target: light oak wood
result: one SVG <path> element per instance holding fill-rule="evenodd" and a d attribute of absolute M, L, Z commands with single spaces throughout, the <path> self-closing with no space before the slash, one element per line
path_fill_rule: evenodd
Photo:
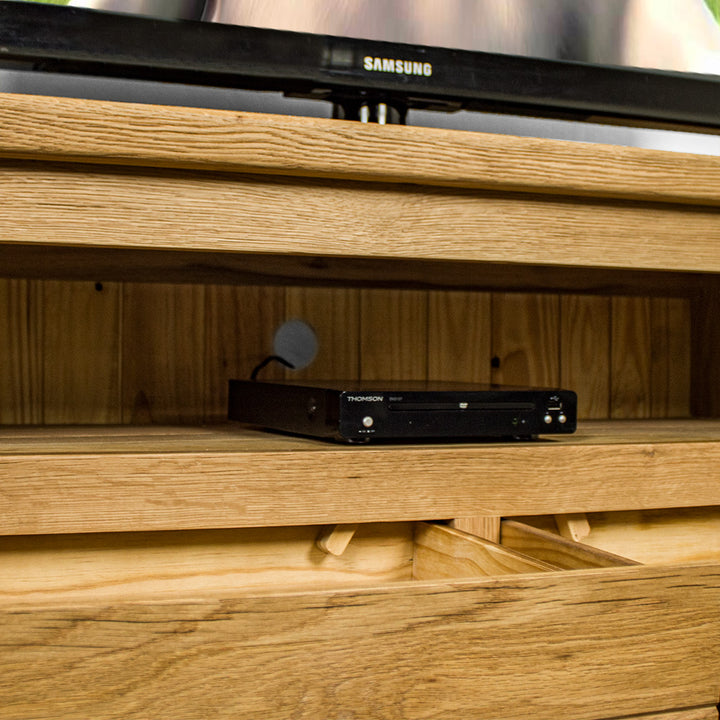
<path fill-rule="evenodd" d="M 650 416 L 651 404 L 651 357 L 652 349 L 651 326 L 651 302 L 649 298 L 612 298 L 611 374 L 614 379 L 611 398 L 611 418 L 645 418 Z"/>
<path fill-rule="evenodd" d="M 364 717 L 424 718 L 431 702 L 434 713 L 446 716 L 514 720 L 531 708 L 537 720 L 565 717 L 590 720 L 609 708 L 614 717 L 711 706 L 718 700 L 717 646 L 720 640 L 718 567 L 714 565 L 673 569 L 623 568 L 428 583 L 363 590 L 213 596 L 210 592 L 175 600 L 159 600 L 22 603 L 0 601 L 3 632 L 0 699 L 7 720 L 45 717 L 48 710 L 69 720 L 113 714 L 128 718 L 224 717 L 229 718 L 318 718 L 352 713 Z"/>
<path fill-rule="evenodd" d="M 42 336 L 42 418 L 46 424 L 93 423 L 113 424 L 121 421 L 121 355 L 119 347 L 121 339 L 122 287 L 112 283 L 68 283 L 48 281 L 36 284 L 36 306 L 42 317 L 40 324 Z"/>
<path fill-rule="evenodd" d="M 7 422 L 57 423 L 221 421 L 227 417 L 227 383 L 230 378 L 245 378 L 273 350 L 273 335 L 285 318 L 302 318 L 315 328 L 319 343 L 317 359 L 303 371 L 285 371 L 278 364 L 264 368 L 262 378 L 358 379 L 362 359 L 371 374 L 408 374 L 419 379 L 489 382 L 495 325 L 496 347 L 508 361 L 493 373 L 498 380 L 555 384 L 550 367 L 560 365 L 560 384 L 578 391 L 580 417 L 608 417 L 611 387 L 620 395 L 629 386 L 653 416 L 688 416 L 690 395 L 689 302 L 675 298 L 643 298 L 640 302 L 658 308 L 650 316 L 646 382 L 636 389 L 622 362 L 616 363 L 617 382 L 606 363 L 611 353 L 608 317 L 598 323 L 595 310 L 609 307 L 610 297 L 561 296 L 561 323 L 557 325 L 557 303 L 539 295 L 492 294 L 454 291 L 380 290 L 221 285 L 191 286 L 44 281 L 5 281 L 8 287 L 25 288 L 0 306 L 8 341 L 0 350 L 6 397 L 2 410 Z M 635 356 L 633 332 L 615 332 L 612 351 L 619 359 Z M 632 303 L 623 303 L 630 317 L 617 316 L 615 327 L 632 326 Z M 119 396 L 124 397 L 124 414 L 120 412 Z M 523 308 L 527 308 L 528 320 L 522 320 Z"/>
<path fill-rule="evenodd" d="M 503 520 L 501 528 L 501 543 L 509 548 L 552 564 L 563 569 L 570 570 L 595 567 L 604 568 L 638 564 L 636 560 L 597 549 L 559 536 L 555 533 L 514 520 Z"/>
<path fill-rule="evenodd" d="M 427 294 L 420 291 L 378 290 L 363 290 L 360 297 L 361 307 L 360 357 L 360 379 L 365 381 L 380 380 L 424 380 L 427 376 L 428 350 Z"/>
<path fill-rule="evenodd" d="M 428 299 L 428 380 L 471 382 L 485 384 L 490 383 L 492 346 L 491 325 L 491 298 L 489 293 L 451 291 L 447 292 L 429 292 Z"/>
<path fill-rule="evenodd" d="M 450 526 L 467 533 L 469 533 L 496 543 L 500 543 L 501 518 L 497 517 L 479 516 L 480 517 L 460 518 L 455 518 L 450 522 Z"/>
<path fill-rule="evenodd" d="M 0 234 L 4 245 L 58 245 L 66 247 L 119 248 L 305 255 L 316 259 L 354 257 L 545 265 L 656 270 L 715 272 L 720 270 L 716 249 L 720 236 L 715 209 L 691 206 L 598 201 L 417 186 L 332 181 L 317 179 L 206 173 L 139 168 L 116 169 L 97 166 L 9 161 L 0 164 L 0 177 L 5 201 L 0 208 L 0 228 L 13 228 Z M 63 204 L 52 201 L 61 195 Z"/>
<path fill-rule="evenodd" d="M 339 556 L 343 554 L 352 540 L 358 528 L 358 524 L 339 525 L 327 526 L 322 529 L 316 540 L 317 546 L 324 552 L 332 555 Z"/>
<path fill-rule="evenodd" d="M 359 378 L 361 358 L 360 343 L 361 313 L 360 291 L 356 289 L 298 288 L 285 288 L 286 317 L 300 319 L 312 326 L 316 334 L 318 342 L 318 354 L 310 366 L 300 370 L 285 370 L 284 377 L 291 379 L 343 379 L 354 380 Z"/>
<path fill-rule="evenodd" d="M 33 315 L 38 309 L 32 302 L 35 291 L 35 283 L 24 280 L 10 280 L 0 279 L 0 423 L 7 424 L 42 423 L 42 346 L 37 319 Z"/>
<path fill-rule="evenodd" d="M 562 295 L 560 299 L 560 386 L 575 390 L 578 398 L 578 416 L 582 418 L 609 418 L 611 383 L 610 348 L 610 298 L 581 295 Z"/>
<path fill-rule="evenodd" d="M 610 552 L 623 554 L 646 564 L 684 563 L 716 560 L 720 558 L 720 508 L 695 508 L 685 509 L 642 511 L 637 510 L 618 513 L 593 513 L 590 517 L 591 532 L 583 539 L 583 543 Z"/>
<path fill-rule="evenodd" d="M 131 598 L 150 597 L 160 600 L 215 593 L 277 592 L 353 586 L 369 587 L 392 582 L 410 582 L 413 570 L 413 526 L 405 523 L 358 526 L 353 540 L 342 553 L 327 553 L 315 545 L 322 528 L 316 526 L 143 533 L 114 533 L 71 535 L 1 537 L 0 542 L 0 600 L 6 603 L 43 603 L 125 601 Z"/>
<path fill-rule="evenodd" d="M 633 716 L 632 720 L 718 720 L 718 710 L 716 706 L 707 706 L 709 707 L 691 708 L 669 712 L 645 714 L 641 716 Z M 631 718 L 622 718 L 621 720 L 631 720 Z"/>
<path fill-rule="evenodd" d="M 509 385 L 539 387 L 558 387 L 560 379 L 559 336 L 559 298 L 555 295 L 545 295 L 509 294 L 493 294 L 492 329 L 492 353 L 497 359 L 497 367 L 492 370 L 491 378 L 494 383 Z"/>
<path fill-rule="evenodd" d="M 720 589 L 714 515 L 689 516 L 682 529 L 643 509 L 718 505 L 719 422 L 583 423 L 577 436 L 525 444 L 492 443 L 351 448 L 222 427 L 9 428 L 1 430 L 0 562 L 0 706 L 8 719 L 123 717 L 420 717 L 547 718 L 637 717 L 694 720 L 717 716 Z M 370 127 L 343 122 L 0 95 L 0 268 L 11 281 L 0 281 L 0 343 L 0 373 L 9 368 L 12 385 L 0 384 L 0 422 L 111 420 L 118 394 L 122 421 L 193 422 L 221 417 L 228 373 L 245 373 L 279 318 L 294 308 L 320 319 L 326 349 L 347 321 L 338 356 L 356 360 L 358 376 L 481 375 L 484 361 L 466 348 L 451 360 L 430 343 L 460 337 L 448 319 L 464 317 L 481 343 L 485 320 L 482 290 L 494 289 L 488 335 L 502 365 L 491 379 L 554 384 L 587 370 L 588 344 L 601 348 L 593 369 L 609 379 L 582 411 L 593 415 L 607 393 L 614 416 L 686 416 L 689 385 L 693 410 L 720 416 L 716 376 L 718 292 L 710 273 L 719 273 L 720 160 L 664 153 L 413 128 Z M 386 535 L 361 527 L 341 557 L 323 554 L 315 544 L 320 524 L 591 512 L 589 532 L 619 538 L 630 552 L 641 546 L 611 512 L 629 510 L 660 563 L 710 559 L 709 564 L 677 567 L 611 567 L 624 561 L 527 529 L 505 539 L 583 570 L 461 580 L 460 575 L 538 565 L 452 529 L 420 525 L 416 547 L 405 522 Z M 126 282 L 102 311 L 90 301 L 77 328 L 52 324 L 90 299 L 86 288 L 22 277 Z M 372 291 L 177 287 L 166 282 L 205 282 L 375 285 Z M 565 301 L 560 291 L 616 295 L 608 325 L 584 320 L 601 301 Z M 99 364 L 92 337 L 110 350 L 111 362 Z M 389 358 L 372 349 L 375 335 L 393 349 Z M 413 572 L 453 578 L 410 583 Z M 447 284 L 462 294 L 427 293 Z M 324 358 L 314 370 L 338 369 Z"/>
<path fill-rule="evenodd" d="M 0 98 L 0 122 L 3 128 L 0 151 L 5 157 L 172 167 L 328 177 L 579 195 L 588 195 L 720 205 L 720 169 L 716 158 L 635 148 L 570 143 L 544 139 L 415 127 L 382 126 L 312 118 L 261 115 L 239 112 L 2 94 Z"/>
<path fill-rule="evenodd" d="M 228 380 L 233 379 L 249 379 L 253 370 L 266 356 L 273 354 L 273 334 L 285 317 L 285 297 L 282 287 L 207 285 L 204 289 L 204 296 L 194 295 L 195 304 L 204 306 L 204 345 L 203 366 L 205 370 L 202 415 L 205 421 L 216 422 L 227 419 L 228 397 Z M 262 378 L 269 380 L 283 378 L 282 368 L 276 365 L 270 365 L 263 370 Z M 191 305 L 185 312 L 196 316 L 196 309 Z M 133 347 L 128 344 L 122 351 L 132 353 Z M 181 316 L 177 322 L 184 322 Z"/>
<path fill-rule="evenodd" d="M 64 431 L 40 428 L 2 429 L 0 434 L 3 450 L 0 460 L 3 489 L 0 533 L 15 534 L 370 522 L 485 515 L 506 516 L 698 506 L 717 504 L 717 467 L 720 462 L 719 421 L 595 422 L 585 422 L 575 436 L 539 442 L 376 446 L 353 447 L 249 431 L 235 425 L 212 428 L 81 428 Z"/>
<path fill-rule="evenodd" d="M 418 523 L 415 530 L 414 543 L 413 578 L 419 580 L 475 577 L 550 571 L 560 569 L 556 565 L 524 555 L 484 539 L 450 527 L 425 523 Z"/>
<path fill-rule="evenodd" d="M 555 521 L 559 532 L 562 537 L 572 540 L 576 542 L 581 542 L 591 531 L 586 513 L 573 513 L 575 514 L 555 515 Z"/>
<path fill-rule="evenodd" d="M 204 363 L 204 305 L 205 295 L 202 287 L 166 285 L 126 284 L 124 288 L 123 311 L 123 361 L 122 365 L 123 421 L 145 423 L 199 422 L 203 420 Z"/>

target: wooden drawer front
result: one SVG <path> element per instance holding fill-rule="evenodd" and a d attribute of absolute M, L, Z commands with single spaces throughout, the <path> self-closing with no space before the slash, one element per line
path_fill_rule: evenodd
<path fill-rule="evenodd" d="M 720 668 L 716 655 L 720 631 L 720 563 L 672 568 L 625 566 L 567 572 L 447 527 L 405 524 L 359 527 L 342 555 L 326 554 L 316 543 L 320 528 L 97 536 L 6 538 L 2 540 L 0 691 L 3 718 L 403 718 L 612 718 L 674 710 L 658 717 L 706 720 L 715 716 Z"/>

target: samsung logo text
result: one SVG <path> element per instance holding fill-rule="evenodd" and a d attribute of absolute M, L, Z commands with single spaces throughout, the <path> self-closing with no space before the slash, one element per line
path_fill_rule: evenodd
<path fill-rule="evenodd" d="M 433 71 L 432 64 L 406 60 L 385 58 L 369 56 L 363 57 L 363 67 L 366 71 L 391 73 L 429 77 L 431 76 Z"/>

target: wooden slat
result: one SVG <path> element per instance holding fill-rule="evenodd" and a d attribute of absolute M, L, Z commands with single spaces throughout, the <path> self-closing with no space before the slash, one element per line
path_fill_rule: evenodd
<path fill-rule="evenodd" d="M 611 374 L 611 418 L 646 418 L 651 416 L 651 374 L 652 352 L 651 323 L 651 302 L 649 298 L 612 298 Z"/>
<path fill-rule="evenodd" d="M 651 298 L 651 416 L 656 417 L 689 417 L 690 413 L 691 341 L 691 321 L 690 304 L 689 300 L 662 298 Z"/>
<path fill-rule="evenodd" d="M 200 717 L 209 714 L 238 718 L 337 717 L 350 713 L 364 717 L 427 718 L 428 702 L 439 715 L 507 720 L 523 717 L 531 706 L 536 720 L 595 719 L 608 707 L 614 716 L 659 713 L 668 708 L 709 707 L 717 701 L 720 586 L 717 565 L 677 569 L 623 568 L 521 576 L 362 590 L 299 593 L 190 597 L 184 600 L 95 601 L 36 604 L 0 601 L 3 641 L 0 657 L 0 700 L 7 720 L 43 717 L 47 709 L 69 720 L 107 715 L 108 707 L 124 718 Z"/>
<path fill-rule="evenodd" d="M 490 383 L 491 337 L 491 320 L 490 295 L 486 293 L 453 291 L 455 292 L 430 292 L 428 296 L 428 380 Z"/>
<path fill-rule="evenodd" d="M 135 428 L 69 430 L 66 434 L 45 429 L 1 430 L 3 453 L 0 459 L 3 488 L 0 534 L 12 534 L 346 523 L 474 516 L 508 516 L 715 505 L 717 501 L 717 468 L 720 461 L 719 422 L 618 422 L 584 422 L 577 436 L 539 442 L 350 447 L 244 430 L 238 428 L 158 430 Z"/>
<path fill-rule="evenodd" d="M 40 325 L 37 305 L 32 301 L 36 299 L 35 290 L 36 284 L 22 280 L 0 280 L 0 423 L 7 424 L 35 423 L 42 422 L 42 402 L 41 395 L 42 381 Z"/>
<path fill-rule="evenodd" d="M 404 185 L 376 184 L 163 170 L 9 161 L 0 164 L 4 203 L 0 207 L 0 243 L 88 247 L 310 255 L 323 261 L 326 257 L 405 258 L 452 261 L 712 272 L 720 271 L 720 258 L 716 250 L 720 237 L 716 209 L 686 206 L 599 201 Z"/>
<path fill-rule="evenodd" d="M 701 417 L 720 416 L 720 384 L 716 380 L 717 359 L 720 352 L 720 294 L 720 286 L 714 277 L 712 282 L 701 296 L 693 300 L 691 306 L 691 411 L 693 415 Z"/>
<path fill-rule="evenodd" d="M 249 379 L 254 368 L 265 358 L 273 353 L 273 334 L 285 316 L 285 299 L 283 289 L 274 287 L 209 285 L 205 289 L 204 346 L 204 363 L 205 385 L 203 396 L 203 415 L 206 421 L 226 420 L 228 409 L 228 380 L 233 379 Z M 263 370 L 261 379 L 279 379 L 283 375 L 281 366 L 271 365 Z"/>
<path fill-rule="evenodd" d="M 47 424 L 78 423 L 117 423 L 121 421 L 120 376 L 121 355 L 120 350 L 121 324 L 121 286 L 113 283 L 69 283 L 47 281 L 37 285 L 38 296 L 36 300 L 42 314 L 43 420 Z"/>
<path fill-rule="evenodd" d="M 122 353 L 123 417 L 124 422 L 200 422 L 203 416 L 204 368 L 204 291 L 202 287 L 187 286 L 127 284 L 124 288 Z"/>
<path fill-rule="evenodd" d="M 586 545 L 571 541 L 547 531 L 513 520 L 503 520 L 501 530 L 501 541 L 504 546 L 568 570 L 596 567 L 614 567 L 638 564 L 635 560 L 590 547 Z"/>
<path fill-rule="evenodd" d="M 492 353 L 498 360 L 498 367 L 494 368 L 491 376 L 494 383 L 509 385 L 544 387 L 557 387 L 560 380 L 559 335 L 559 298 L 554 295 L 541 295 L 494 293 L 492 297 Z"/>
<path fill-rule="evenodd" d="M 427 294 L 422 291 L 382 290 L 363 290 L 360 297 L 361 307 L 360 324 L 360 380 L 424 380 L 427 376 L 428 348 L 427 317 Z"/>
<path fill-rule="evenodd" d="M 560 386 L 573 390 L 578 394 L 578 418 L 609 418 L 610 398 L 610 298 L 574 295 L 563 295 L 560 299 Z"/>
<path fill-rule="evenodd" d="M 493 576 L 520 573 L 543 572 L 560 569 L 550 563 L 520 554 L 495 543 L 450 527 L 426 523 L 418 523 L 415 529 L 413 571 L 413 578 L 417 580 L 466 578 L 471 577 Z"/>
<path fill-rule="evenodd" d="M 356 289 L 349 290 L 324 288 L 287 288 L 285 291 L 286 317 L 300 319 L 311 325 L 315 331 L 318 341 L 318 353 L 312 364 L 304 370 L 285 372 L 285 377 L 292 379 L 312 378 L 317 379 L 345 379 L 354 380 L 359 377 L 360 353 L 360 291 Z"/>
<path fill-rule="evenodd" d="M 474 517 L 461 517 L 453 519 L 450 523 L 451 527 L 477 536 L 496 543 L 500 543 L 501 518 L 489 516 L 478 516 Z"/>
<path fill-rule="evenodd" d="M 262 115 L 224 111 L 4 94 L 0 96 L 0 154 L 9 157 L 193 168 L 320 176 L 555 193 L 665 200 L 671 202 L 720 204 L 720 167 L 717 158 L 634 148 L 582 144 L 543 139 L 415 127 L 376 126 L 324 119 Z"/>

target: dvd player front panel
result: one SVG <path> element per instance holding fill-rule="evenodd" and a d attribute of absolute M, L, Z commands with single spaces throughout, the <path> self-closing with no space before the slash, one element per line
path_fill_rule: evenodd
<path fill-rule="evenodd" d="M 339 435 L 347 441 L 359 441 L 375 439 L 457 438 L 528 437 L 541 434 L 573 433 L 576 427 L 576 398 L 574 392 L 559 390 L 501 390 L 497 391 L 441 392 L 372 392 L 368 393 L 342 392 L 339 397 Z"/>

